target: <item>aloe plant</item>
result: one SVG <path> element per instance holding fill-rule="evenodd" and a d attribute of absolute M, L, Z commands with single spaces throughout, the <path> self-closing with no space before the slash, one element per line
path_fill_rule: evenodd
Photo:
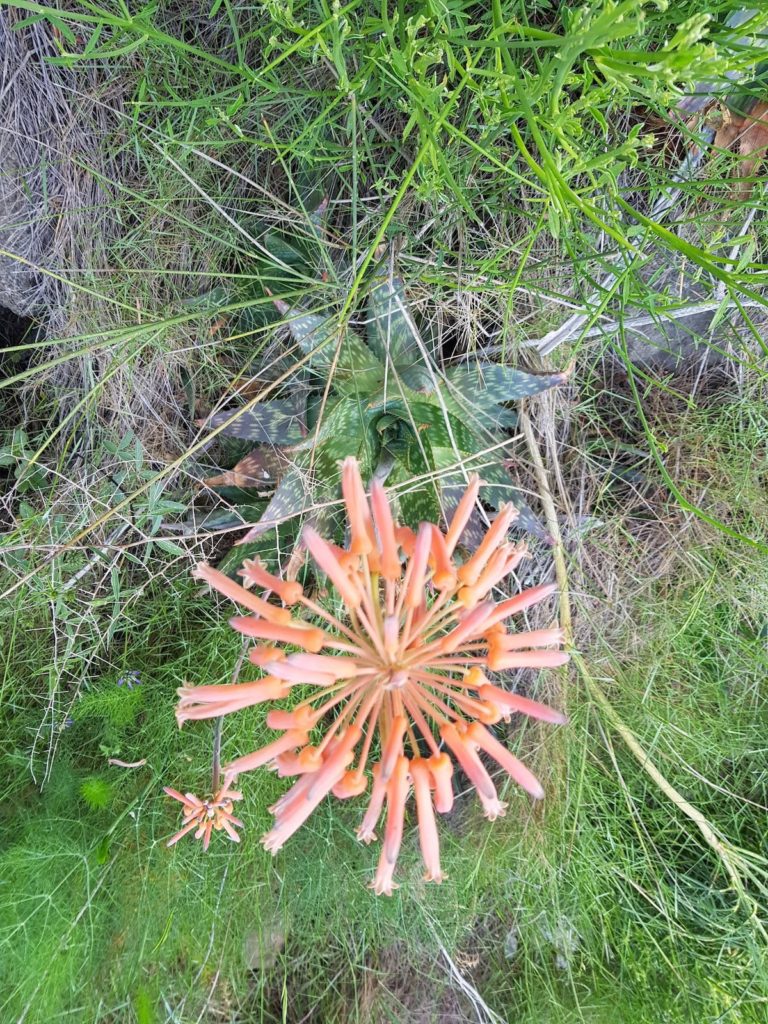
<path fill-rule="evenodd" d="M 504 441 L 518 416 L 509 404 L 542 392 L 566 380 L 563 373 L 539 375 L 488 362 L 455 365 L 442 372 L 419 331 L 400 277 L 378 274 L 369 287 L 365 322 L 360 329 L 340 323 L 334 312 L 322 315 L 276 299 L 274 303 L 307 361 L 301 384 L 280 398 L 250 406 L 221 432 L 256 447 L 229 472 L 207 482 L 215 486 L 246 486 L 274 473 L 277 478 L 273 495 L 241 543 L 252 541 L 266 530 L 311 508 L 320 509 L 338 496 L 339 461 L 350 455 L 357 457 L 364 476 L 398 484 L 400 517 L 411 525 L 449 513 L 462 491 L 469 471 L 478 470 L 486 483 L 484 498 L 493 508 L 510 499 L 519 509 L 518 527 L 546 540 L 547 533 L 522 498 L 507 467 Z M 305 257 L 274 234 L 269 241 L 284 264 L 298 266 Z M 232 408 L 210 416 L 204 423 L 217 428 L 233 417 Z"/>

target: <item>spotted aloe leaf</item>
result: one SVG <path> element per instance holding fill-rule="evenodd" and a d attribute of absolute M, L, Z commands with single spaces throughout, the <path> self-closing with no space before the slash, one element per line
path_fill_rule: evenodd
<path fill-rule="evenodd" d="M 491 363 L 478 363 L 471 366 L 458 366 L 450 368 L 446 374 L 446 379 L 468 397 L 472 396 L 477 403 L 483 399 L 497 403 L 517 401 L 540 393 L 565 382 L 568 378 L 566 373 L 544 374 L 534 374 L 499 364 Z"/>
<path fill-rule="evenodd" d="M 498 509 L 500 505 L 506 502 L 512 502 L 518 510 L 519 515 L 514 526 L 529 533 L 550 545 L 554 542 L 549 532 L 530 508 L 506 467 L 500 461 L 479 469 L 480 477 L 487 483 L 483 490 L 483 499 L 494 508 Z"/>
<path fill-rule="evenodd" d="M 310 501 L 306 475 L 298 466 L 294 466 L 282 476 L 275 492 L 258 521 L 237 544 L 245 544 L 255 539 L 268 530 L 277 526 L 288 519 L 301 513 Z"/>
<path fill-rule="evenodd" d="M 361 373 L 375 381 L 380 379 L 382 372 L 381 364 L 362 340 L 351 329 L 344 330 L 340 341 L 338 320 L 333 316 L 322 316 L 290 307 L 284 302 L 277 300 L 275 304 L 280 312 L 286 317 L 291 334 L 305 354 L 311 355 L 312 365 L 319 370 L 333 370 L 335 375 L 359 381 Z"/>
<path fill-rule="evenodd" d="M 296 444 L 302 440 L 306 433 L 306 396 L 301 394 L 289 399 L 260 403 L 249 409 L 245 410 L 230 424 L 221 431 L 223 435 L 258 443 L 268 443 L 281 446 Z M 206 427 L 215 429 L 232 417 L 234 409 L 214 414 L 203 422 Z"/>
<path fill-rule="evenodd" d="M 459 419 L 483 438 L 483 444 L 487 446 L 488 434 L 513 429 L 519 420 L 517 411 L 489 400 L 482 395 L 478 396 L 470 391 L 465 392 L 453 385 L 447 384 L 441 390 L 446 407 Z"/>
<path fill-rule="evenodd" d="M 430 404 L 423 402 L 411 402 L 410 412 L 419 429 L 426 435 L 433 447 L 457 449 L 463 452 L 472 451 L 482 446 L 482 442 L 460 418 L 443 409 L 437 404 Z"/>
<path fill-rule="evenodd" d="M 317 418 L 311 434 L 296 447 L 296 451 L 308 451 L 319 448 L 332 439 L 343 440 L 351 435 L 356 436 L 360 431 L 360 405 L 354 398 L 347 396 L 338 397 L 330 397 L 316 412 Z"/>
<path fill-rule="evenodd" d="M 339 482 L 339 462 L 351 454 L 357 457 L 362 466 L 372 466 L 379 448 L 372 422 L 367 416 L 363 405 L 354 398 L 346 396 L 329 402 L 311 436 L 293 450 L 307 466 L 312 465 L 311 479 L 315 499 L 319 501 L 331 495 L 335 496 Z"/>
<path fill-rule="evenodd" d="M 261 237 L 260 242 L 278 264 L 283 264 L 291 268 L 306 268 L 308 263 L 307 256 L 285 240 L 282 236 L 271 230 L 267 230 Z"/>
<path fill-rule="evenodd" d="M 431 395 L 436 389 L 436 385 L 439 381 L 435 370 L 420 362 L 416 362 L 408 366 L 399 365 L 395 370 L 403 384 L 411 390 L 426 395 Z"/>
<path fill-rule="evenodd" d="M 403 282 L 399 277 L 382 279 L 370 291 L 368 318 L 368 346 L 382 361 L 386 360 L 388 353 L 392 363 L 396 365 L 406 365 L 421 360 L 421 355 L 417 329 L 407 303 Z"/>
<path fill-rule="evenodd" d="M 378 447 L 362 422 L 358 433 L 344 438 L 337 438 L 326 443 L 318 453 L 316 461 L 318 475 L 322 475 L 324 480 L 329 480 L 333 486 L 339 480 L 338 466 L 341 461 L 350 455 L 354 455 L 362 464 L 370 462 L 374 457 Z"/>
<path fill-rule="evenodd" d="M 387 480 L 392 486 L 401 482 L 404 486 L 399 490 L 398 499 L 402 521 L 415 530 L 422 521 L 439 522 L 440 515 L 439 486 L 434 480 L 435 456 L 429 441 L 424 438 L 408 438 L 409 428 L 403 426 L 399 436 L 388 443 L 387 450 L 395 459 L 395 467 Z M 414 477 L 418 482 L 414 484 Z"/>

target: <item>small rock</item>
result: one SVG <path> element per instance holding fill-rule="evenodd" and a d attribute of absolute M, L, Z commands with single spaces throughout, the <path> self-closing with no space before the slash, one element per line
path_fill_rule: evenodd
<path fill-rule="evenodd" d="M 512 926 L 507 933 L 504 943 L 504 954 L 507 959 L 511 960 L 515 958 L 517 954 L 519 946 L 519 934 L 516 927 Z"/>
<path fill-rule="evenodd" d="M 248 932 L 245 939 L 245 954 L 246 966 L 251 970 L 269 971 L 276 966 L 280 954 L 284 948 L 286 939 L 284 926 L 280 923 L 267 924 L 261 929 Z"/>

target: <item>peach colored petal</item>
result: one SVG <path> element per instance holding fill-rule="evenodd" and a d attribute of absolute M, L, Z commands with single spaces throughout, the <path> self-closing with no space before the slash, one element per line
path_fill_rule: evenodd
<path fill-rule="evenodd" d="M 499 800 L 495 786 L 490 776 L 478 756 L 473 746 L 462 736 L 454 725 L 450 724 L 442 727 L 440 731 L 443 738 L 456 757 L 462 769 L 476 790 L 487 815 L 496 817 L 503 813 L 503 806 Z"/>
<path fill-rule="evenodd" d="M 391 581 L 399 580 L 401 576 L 401 568 L 393 518 L 391 510 L 384 487 L 378 480 L 374 480 L 371 486 L 371 503 L 374 521 L 377 529 L 381 547 L 381 570 L 384 578 Z"/>
<path fill-rule="evenodd" d="M 169 839 L 166 844 L 167 847 L 171 847 L 177 843 L 182 837 L 190 832 L 198 823 L 196 818 L 186 825 Z"/>
<path fill-rule="evenodd" d="M 251 593 L 221 572 L 213 568 L 206 563 L 199 563 L 193 572 L 196 577 L 205 581 L 213 588 L 223 595 L 269 621 L 280 624 L 285 624 L 291 621 L 291 614 L 285 609 L 270 604 L 266 601 Z"/>
<path fill-rule="evenodd" d="M 391 895 L 396 886 L 393 882 L 393 874 L 402 841 L 405 805 L 409 790 L 409 763 L 407 757 L 401 756 L 398 760 L 387 788 L 387 814 L 383 846 L 376 875 L 371 886 L 378 895 Z"/>
<path fill-rule="evenodd" d="M 477 719 L 485 725 L 496 725 L 504 716 L 502 709 L 495 703 L 489 700 L 484 700 L 480 702 L 480 709 L 477 713 Z"/>
<path fill-rule="evenodd" d="M 269 711 L 266 717 L 266 722 L 269 728 L 276 730 L 284 730 L 297 729 L 308 733 L 315 725 L 317 721 L 317 715 L 312 707 L 305 705 L 292 710 L 274 709 Z"/>
<path fill-rule="evenodd" d="M 358 583 L 350 577 L 326 541 L 311 527 L 305 527 L 302 535 L 304 542 L 312 557 L 322 571 L 326 573 L 347 605 L 353 609 L 358 609 L 362 600 L 362 591 Z"/>
<path fill-rule="evenodd" d="M 406 526 L 395 525 L 395 536 L 398 544 L 408 558 L 412 557 L 415 550 L 416 539 L 416 535 L 413 530 Z"/>
<path fill-rule="evenodd" d="M 292 625 L 280 625 L 250 616 L 245 617 L 234 617 L 229 620 L 232 627 L 245 635 L 259 639 L 274 640 L 304 648 L 312 653 L 318 653 L 326 643 L 326 634 L 320 629 L 316 627 L 303 627 Z"/>
<path fill-rule="evenodd" d="M 359 662 L 354 658 L 338 655 L 333 656 L 302 653 L 295 653 L 289 655 L 287 660 L 291 665 L 333 677 L 334 680 L 351 679 L 359 675 L 363 669 Z"/>
<path fill-rule="evenodd" d="M 516 668 L 532 668 L 559 667 L 569 662 L 569 655 L 561 651 L 538 650 L 524 651 L 498 651 L 492 647 L 489 651 L 487 663 L 491 671 L 501 671 Z"/>
<path fill-rule="evenodd" d="M 418 608 L 423 601 L 425 580 L 431 545 L 431 528 L 429 524 L 422 523 L 417 534 L 414 551 L 409 564 L 407 588 L 404 599 L 404 606 L 412 610 Z"/>
<path fill-rule="evenodd" d="M 380 817 L 387 791 L 387 784 L 381 777 L 381 766 L 378 762 L 372 765 L 373 783 L 370 801 L 362 822 L 357 831 L 357 837 L 359 841 L 368 844 L 376 839 L 374 830 Z"/>
<path fill-rule="evenodd" d="M 268 572 L 259 559 L 245 559 L 238 573 L 243 579 L 245 586 L 254 586 L 264 589 L 274 591 L 286 605 L 292 605 L 298 602 L 303 594 L 303 587 L 296 581 L 285 580 Z"/>
<path fill-rule="evenodd" d="M 328 779 L 333 778 L 332 787 L 340 779 L 344 771 L 354 758 L 354 749 L 363 734 L 360 727 L 356 725 L 350 725 L 344 733 L 338 737 L 337 741 L 314 778 L 308 792 L 308 797 L 312 798 L 317 790 L 322 789 L 327 792 L 326 783 Z"/>
<path fill-rule="evenodd" d="M 240 702 L 224 701 L 213 703 L 207 703 L 176 708 L 175 716 L 180 728 L 186 721 L 198 721 L 221 717 L 244 709 L 253 705 L 252 701 L 244 700 Z"/>
<path fill-rule="evenodd" d="M 239 758 L 225 766 L 224 771 L 227 778 L 232 779 L 240 773 L 246 771 L 250 771 L 267 764 L 280 754 L 305 745 L 308 740 L 308 733 L 298 730 L 289 730 L 282 736 L 257 751 Z"/>
<path fill-rule="evenodd" d="M 351 537 L 350 551 L 356 555 L 366 555 L 373 551 L 375 544 L 370 513 L 357 461 L 354 457 L 346 457 L 342 463 L 341 478 L 342 491 L 348 515 Z"/>
<path fill-rule="evenodd" d="M 333 675 L 324 674 L 318 671 L 300 667 L 290 661 L 290 657 L 278 661 L 268 662 L 264 665 L 265 670 L 279 679 L 294 685 L 312 685 L 324 687 L 328 687 L 336 681 Z"/>
<path fill-rule="evenodd" d="M 504 544 L 492 554 L 486 566 L 480 574 L 475 584 L 464 586 L 459 593 L 458 597 L 460 601 L 468 607 L 472 607 L 483 598 L 508 575 L 510 561 L 511 545 Z"/>
<path fill-rule="evenodd" d="M 240 843 L 241 838 L 232 826 L 227 818 L 222 817 L 220 820 L 220 827 L 226 831 L 230 839 L 236 843 Z M 238 822 L 236 818 L 234 822 L 242 826 L 242 822 Z"/>
<path fill-rule="evenodd" d="M 359 773 L 355 770 L 351 770 L 345 772 L 340 781 L 334 785 L 332 792 L 335 797 L 339 799 L 349 799 L 360 795 L 366 791 L 367 787 L 368 781 L 364 774 Z"/>
<path fill-rule="evenodd" d="M 243 700 L 249 700 L 256 704 L 265 701 L 283 699 L 291 690 L 283 681 L 270 676 L 253 682 L 215 685 L 205 685 L 190 687 L 182 687 L 177 690 L 181 705 L 196 703 L 214 703 L 231 701 L 238 704 Z"/>
<path fill-rule="evenodd" d="M 479 686 L 478 693 L 482 698 L 492 701 L 506 713 L 517 712 L 554 724 L 565 724 L 568 716 L 544 704 L 506 691 L 489 683 Z"/>
<path fill-rule="evenodd" d="M 438 641 L 437 652 L 444 653 L 456 651 L 465 643 L 483 633 L 489 618 L 494 610 L 494 605 L 490 602 L 478 605 L 466 614 L 457 627 Z"/>
<path fill-rule="evenodd" d="M 482 749 L 494 759 L 510 776 L 519 785 L 535 798 L 540 800 L 544 795 L 544 791 L 538 779 L 489 732 L 477 722 L 471 724 L 467 732 L 467 740 Z"/>
<path fill-rule="evenodd" d="M 327 762 L 318 773 L 305 776 L 292 788 L 298 792 L 282 807 L 271 830 L 263 836 L 261 841 L 266 849 L 274 855 L 301 826 L 342 777 L 347 767 L 343 758 L 333 761 L 333 770 L 324 773 Z"/>
<path fill-rule="evenodd" d="M 249 652 L 249 661 L 256 666 L 262 667 L 267 663 L 271 661 L 281 660 L 286 657 L 286 652 L 281 648 L 271 645 L 258 645 L 251 648 Z"/>
<path fill-rule="evenodd" d="M 471 586 L 476 583 L 488 560 L 497 547 L 505 541 L 506 535 L 510 526 L 518 516 L 518 511 L 513 505 L 507 504 L 502 506 L 480 544 L 469 560 L 458 569 L 458 579 L 465 584 Z"/>
<path fill-rule="evenodd" d="M 445 537 L 445 542 L 449 555 L 453 553 L 471 516 L 477 501 L 480 487 L 480 480 L 477 474 L 473 474 L 469 480 L 467 488 L 457 506 Z"/>
<path fill-rule="evenodd" d="M 308 771 L 315 772 L 318 766 L 306 767 L 302 765 L 300 755 L 293 751 L 289 751 L 285 753 L 280 754 L 274 759 L 274 763 L 277 770 L 277 775 L 281 778 L 302 775 Z"/>
<path fill-rule="evenodd" d="M 453 806 L 454 798 L 452 782 L 453 766 L 449 757 L 445 752 L 430 757 L 427 762 L 435 787 L 435 808 L 440 813 L 449 813 Z"/>
<path fill-rule="evenodd" d="M 557 584 L 543 584 L 524 590 L 514 597 L 497 605 L 488 622 L 488 626 L 492 626 L 502 621 L 512 615 L 524 611 L 546 599 L 557 591 Z"/>
<path fill-rule="evenodd" d="M 426 762 L 422 758 L 411 760 L 410 771 L 414 787 L 419 833 L 419 842 L 426 870 L 425 880 L 441 883 L 446 876 L 441 872 L 439 840 L 430 788 L 430 770 Z"/>
<path fill-rule="evenodd" d="M 453 590 L 456 585 L 456 569 L 451 559 L 443 534 L 433 523 L 431 529 L 431 538 L 430 553 L 434 568 L 432 583 L 439 590 Z"/>
<path fill-rule="evenodd" d="M 390 778 L 399 758 L 403 752 L 403 739 L 407 725 L 407 719 L 400 714 L 392 720 L 382 755 L 381 768 L 382 781 L 386 783 Z"/>
<path fill-rule="evenodd" d="M 560 628 L 550 628 L 541 630 L 523 631 L 510 634 L 505 632 L 494 635 L 493 643 L 498 649 L 508 651 L 558 645 L 562 644 L 564 640 L 564 630 Z"/>

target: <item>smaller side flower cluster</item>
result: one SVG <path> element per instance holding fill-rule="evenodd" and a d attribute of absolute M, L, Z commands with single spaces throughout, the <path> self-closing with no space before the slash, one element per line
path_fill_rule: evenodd
<path fill-rule="evenodd" d="M 200 799 L 192 793 L 183 794 L 170 787 L 164 787 L 164 793 L 183 804 L 183 827 L 168 841 L 167 846 L 172 846 L 193 829 L 195 839 L 202 839 L 203 849 L 207 851 L 213 831 L 224 831 L 233 842 L 240 843 L 240 837 L 235 828 L 243 828 L 243 822 L 232 814 L 234 802 L 242 799 L 242 793 L 230 789 L 231 780 L 227 780 L 217 793 L 207 798 Z"/>

